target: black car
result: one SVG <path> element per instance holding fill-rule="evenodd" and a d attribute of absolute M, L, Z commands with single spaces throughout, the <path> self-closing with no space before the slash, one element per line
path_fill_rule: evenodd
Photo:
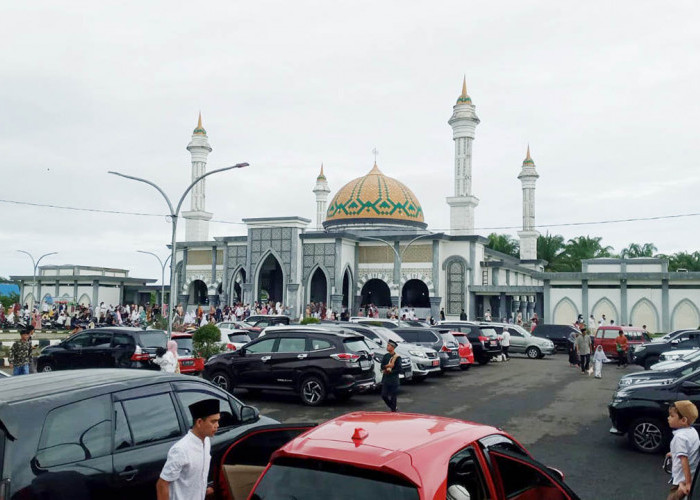
<path fill-rule="evenodd" d="M 172 445 L 187 433 L 192 424 L 188 406 L 200 400 L 214 398 L 220 400 L 221 422 L 218 432 L 211 439 L 211 459 L 210 479 L 218 478 L 223 455 L 230 446 L 249 430 L 276 424 L 274 420 L 260 416 L 257 411 L 208 382 L 186 376 L 141 370 L 106 369 L 56 372 L 9 378 L 3 382 L 0 394 L 0 498 L 9 500 L 55 498 L 50 492 L 70 493 L 74 498 L 124 499 L 155 499 L 155 485 Z"/>
<path fill-rule="evenodd" d="M 668 370 L 648 370 L 635 372 L 624 375 L 618 383 L 618 389 L 621 389 L 642 383 L 651 382 L 657 382 L 670 383 L 677 379 L 685 376 L 700 370 L 700 359 L 696 359 L 687 363 L 679 363 L 675 368 Z"/>
<path fill-rule="evenodd" d="M 130 368 L 159 370 L 158 366 L 151 361 L 155 356 L 155 352 L 158 347 L 166 348 L 167 334 L 161 330 L 145 330 L 137 328 L 117 327 L 106 327 L 82 331 L 53 346 L 48 346 L 43 349 L 37 359 L 37 371 L 44 372 L 59 370 L 94 368 Z"/>
<path fill-rule="evenodd" d="M 661 354 L 671 350 L 680 349 L 689 349 L 700 348 L 700 331 L 696 330 L 691 330 L 682 333 L 669 342 L 655 342 L 647 343 L 637 346 L 631 354 L 633 363 L 643 366 L 647 371 L 654 364 L 658 362 Z"/>
<path fill-rule="evenodd" d="M 305 405 L 319 406 L 331 392 L 340 399 L 346 399 L 356 392 L 370 389 L 374 384 L 374 368 L 371 348 L 360 334 L 340 333 L 301 327 L 297 328 L 270 331 L 237 351 L 213 356 L 206 362 L 203 377 L 229 392 L 238 387 L 254 390 L 279 390 L 297 392 Z"/>
<path fill-rule="evenodd" d="M 553 342 L 555 346 L 555 350 L 568 351 L 569 347 L 569 338 L 572 332 L 575 333 L 581 333 L 572 325 L 540 324 L 538 324 L 532 333 L 533 335 L 545 338 L 547 338 Z"/>
<path fill-rule="evenodd" d="M 459 345 L 457 341 L 447 328 L 441 326 L 428 328 L 422 327 L 400 327 L 392 330 L 407 342 L 434 349 L 438 354 L 440 361 L 441 374 L 447 369 L 460 367 Z"/>
<path fill-rule="evenodd" d="M 636 450 L 647 453 L 659 453 L 667 450 L 673 433 L 667 424 L 668 409 L 670 402 L 681 400 L 690 400 L 696 405 L 700 405 L 700 372 L 696 371 L 669 383 L 665 381 L 649 381 L 620 389 L 614 393 L 612 401 L 609 405 L 609 415 L 612 422 L 610 433 L 618 435 L 627 435 L 629 442 Z M 695 422 L 694 427 L 700 431 L 700 420 Z"/>
<path fill-rule="evenodd" d="M 488 363 L 494 356 L 498 356 L 502 354 L 502 347 L 496 330 L 488 326 L 484 326 L 467 322 L 441 322 L 440 326 L 448 329 L 465 333 L 472 346 L 475 361 L 482 365 Z"/>

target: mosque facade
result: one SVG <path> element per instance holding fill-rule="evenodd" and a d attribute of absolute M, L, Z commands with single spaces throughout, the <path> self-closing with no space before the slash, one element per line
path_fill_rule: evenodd
<path fill-rule="evenodd" d="M 472 192 L 472 148 L 479 119 L 464 82 L 449 121 L 454 142 L 453 189 L 445 199 L 450 208 L 450 232 L 431 232 L 424 220 L 423 207 L 411 188 L 382 172 L 376 162 L 368 172 L 342 186 L 333 196 L 322 166 L 313 189 L 316 206 L 315 221 L 296 216 L 242 219 L 247 228 L 246 235 L 209 238 L 208 224 L 213 215 L 205 210 L 205 180 L 192 191 L 191 210 L 182 214 L 186 220 L 186 241 L 177 243 L 176 287 L 178 302 L 184 305 L 250 303 L 256 300 L 271 300 L 288 305 L 295 316 L 301 315 L 308 302 L 326 302 L 335 312 L 347 308 L 353 315 L 370 302 L 382 311 L 394 306 L 414 309 L 419 317 L 438 317 L 442 309 L 447 318 L 457 319 L 463 310 L 470 319 L 482 318 L 488 311 L 494 319 L 513 317 L 520 312 L 525 320 L 536 313 L 548 323 L 572 323 L 578 315 L 612 318 L 618 323 L 646 324 L 651 332 L 700 325 L 700 273 L 668 273 L 667 262 L 659 259 L 596 259 L 583 262 L 581 273 L 545 273 L 546 262 L 537 259 L 537 237 L 535 210 L 536 182 L 539 176 L 528 149 L 519 173 L 522 189 L 522 229 L 517 233 L 520 241 L 520 259 L 486 248 L 487 238 L 474 233 L 474 214 L 480 200 Z M 206 172 L 207 156 L 212 150 L 200 119 L 188 148 L 192 156 L 192 179 Z"/>

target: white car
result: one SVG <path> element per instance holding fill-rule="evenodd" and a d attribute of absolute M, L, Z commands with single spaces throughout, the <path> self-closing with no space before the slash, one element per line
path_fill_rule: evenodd
<path fill-rule="evenodd" d="M 651 370 L 660 371 L 671 370 L 692 361 L 700 359 L 700 349 L 693 349 L 689 350 L 681 350 L 669 351 L 661 355 L 659 362 L 651 366 Z"/>
<path fill-rule="evenodd" d="M 217 344 L 223 347 L 227 351 L 236 351 L 248 343 L 252 340 L 245 329 L 231 329 L 223 327 L 219 327 L 221 334 L 220 338 Z"/>
<path fill-rule="evenodd" d="M 377 338 L 369 338 L 384 348 L 389 340 L 393 340 L 398 344 L 396 350 L 402 358 L 410 359 L 411 363 L 411 369 L 414 381 L 418 382 L 422 381 L 431 373 L 441 373 L 440 360 L 437 351 L 431 348 L 421 346 L 404 341 L 398 334 L 388 328 L 375 326 L 370 326 L 369 329 L 375 334 Z"/>

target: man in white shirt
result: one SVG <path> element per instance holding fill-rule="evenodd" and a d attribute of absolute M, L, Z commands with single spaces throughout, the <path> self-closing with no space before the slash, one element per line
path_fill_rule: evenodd
<path fill-rule="evenodd" d="M 218 431 L 220 416 L 220 404 L 218 399 L 206 399 L 188 406 L 193 420 L 193 425 L 190 431 L 169 450 L 166 463 L 163 468 L 156 486 L 157 500 L 204 500 L 206 496 L 214 493 L 213 488 L 206 486 L 211 458 L 210 453 L 211 447 L 210 438 Z"/>
<path fill-rule="evenodd" d="M 501 347 L 502 345 L 503 355 L 505 356 L 505 360 L 508 361 L 510 358 L 508 352 L 510 344 L 510 334 L 508 328 L 504 328 L 502 334 Z"/>

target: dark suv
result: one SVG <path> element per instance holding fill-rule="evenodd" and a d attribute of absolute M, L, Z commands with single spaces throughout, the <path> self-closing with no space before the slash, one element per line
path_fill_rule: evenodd
<path fill-rule="evenodd" d="M 571 333 L 581 333 L 572 325 L 540 324 L 538 324 L 532 333 L 535 336 L 547 338 L 553 342 L 556 350 L 568 351 L 569 347 L 569 337 Z"/>
<path fill-rule="evenodd" d="M 220 428 L 211 440 L 211 459 L 210 479 L 218 478 L 222 454 L 248 430 L 276 423 L 208 382 L 184 376 L 151 371 L 108 369 L 58 372 L 10 378 L 3 382 L 0 394 L 0 498 L 8 500 L 54 498 L 52 493 L 71 494 L 72 498 L 129 499 L 155 498 L 155 485 L 166 459 L 168 451 L 177 440 L 184 436 L 192 424 L 188 406 L 202 399 L 216 398 L 220 401 L 221 421 Z"/>
<path fill-rule="evenodd" d="M 230 392 L 236 387 L 258 390 L 280 390 L 297 392 L 305 405 L 319 406 L 331 392 L 340 399 L 347 399 L 355 392 L 366 390 L 374 386 L 374 368 L 371 348 L 360 334 L 340 333 L 301 327 L 269 332 L 237 351 L 213 356 L 206 362 L 203 377 L 218 386 Z"/>
<path fill-rule="evenodd" d="M 683 349 L 694 349 L 700 347 L 700 331 L 694 330 L 685 332 L 668 342 L 652 342 L 636 345 L 631 354 L 632 359 L 634 363 L 644 367 L 646 370 L 650 369 L 652 365 L 658 362 L 661 354 L 670 350 Z"/>
<path fill-rule="evenodd" d="M 495 356 L 502 355 L 502 347 L 496 330 L 492 327 L 465 322 L 441 322 L 440 326 L 454 331 L 458 331 L 466 334 L 472 346 L 475 360 L 482 365 L 486 364 Z"/>
<path fill-rule="evenodd" d="M 438 352 L 442 374 L 447 368 L 460 368 L 459 344 L 455 338 L 448 329 L 441 327 L 426 328 L 422 327 L 400 327 L 392 330 L 407 342 L 431 348 Z"/>
<path fill-rule="evenodd" d="M 48 346 L 42 350 L 37 360 L 37 371 L 44 372 L 59 370 L 94 368 L 130 368 L 159 370 L 158 366 L 150 360 L 155 357 L 155 352 L 158 347 L 166 348 L 167 338 L 166 333 L 161 330 L 144 330 L 136 328 L 118 327 L 107 327 L 82 331 L 53 346 Z"/>

